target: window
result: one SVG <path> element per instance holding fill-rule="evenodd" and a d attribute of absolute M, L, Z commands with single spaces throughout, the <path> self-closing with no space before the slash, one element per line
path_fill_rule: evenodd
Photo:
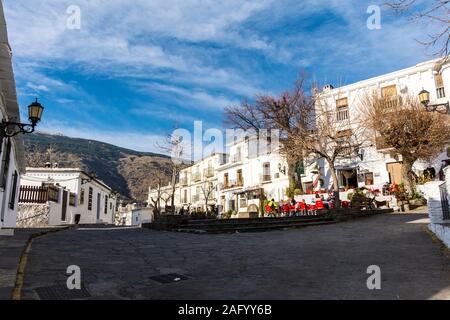
<path fill-rule="evenodd" d="M 349 119 L 349 115 L 348 100 L 347 98 L 344 98 L 336 100 L 336 104 L 337 110 L 336 109 L 337 117 L 337 121 L 341 121 Z"/>
<path fill-rule="evenodd" d="M 397 96 L 397 90 L 396 85 L 392 85 L 388 86 L 381 88 L 381 94 L 383 98 L 386 98 L 393 97 Z"/>
<path fill-rule="evenodd" d="M 373 185 L 374 183 L 374 177 L 373 173 L 366 173 L 365 176 L 365 185 Z"/>
<path fill-rule="evenodd" d="M 5 153 L 3 160 L 2 167 L 3 167 L 2 170 L 1 183 L 0 187 L 4 189 L 6 188 L 6 185 L 8 176 L 9 166 L 11 154 L 11 147 L 12 147 L 10 139 L 8 139 Z"/>
<path fill-rule="evenodd" d="M 84 204 L 85 192 L 84 188 L 81 188 L 80 195 L 79 204 L 82 205 Z"/>
<path fill-rule="evenodd" d="M 75 193 L 70 192 L 69 197 L 69 205 L 73 207 L 75 207 L 76 201 L 76 197 Z"/>
<path fill-rule="evenodd" d="M 445 91 L 442 76 L 441 74 L 436 74 L 434 78 L 435 78 L 436 89 L 437 97 L 438 99 L 445 98 Z"/>
<path fill-rule="evenodd" d="M 18 175 L 17 171 L 15 171 L 13 175 L 11 191 L 11 195 L 9 204 L 9 208 L 12 210 L 14 210 L 15 206 L 17 189 Z"/>
<path fill-rule="evenodd" d="M 105 214 L 108 214 L 108 197 L 109 196 L 105 195 L 105 212 L 104 210 Z"/>
<path fill-rule="evenodd" d="M 263 182 L 271 181 L 271 173 L 270 162 L 268 162 L 263 164 Z"/>
<path fill-rule="evenodd" d="M 92 211 L 93 199 L 93 188 L 91 187 L 89 187 L 88 202 L 88 210 L 91 211 Z"/>
<path fill-rule="evenodd" d="M 238 186 L 243 186 L 244 182 L 243 177 L 242 169 L 238 169 L 240 170 L 237 170 L 237 182 Z"/>
<path fill-rule="evenodd" d="M 229 177 L 228 173 L 225 173 L 224 176 L 224 186 L 227 187 L 228 187 L 229 183 Z"/>

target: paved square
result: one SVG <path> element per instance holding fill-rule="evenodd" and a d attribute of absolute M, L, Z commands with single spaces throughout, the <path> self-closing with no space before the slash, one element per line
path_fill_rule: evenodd
<path fill-rule="evenodd" d="M 142 229 L 116 230 L 72 230 L 64 231 L 35 240 L 28 261 L 23 292 L 23 299 L 39 299 L 35 288 L 63 284 L 67 281 L 66 268 L 71 265 L 78 265 L 81 269 L 81 281 L 91 295 L 90 299 L 445 299 L 450 299 L 450 259 L 447 253 L 424 232 L 424 215 L 400 215 L 390 214 L 361 219 L 343 223 L 283 231 L 218 235 L 202 235 L 153 231 Z M 366 268 L 371 265 L 377 265 L 381 267 L 382 290 L 368 290 L 366 284 L 368 276 Z M 188 278 L 162 283 L 152 280 L 153 276 L 179 274 Z"/>

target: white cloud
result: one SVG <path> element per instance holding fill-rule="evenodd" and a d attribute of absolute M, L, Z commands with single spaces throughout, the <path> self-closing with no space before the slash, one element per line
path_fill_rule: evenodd
<path fill-rule="evenodd" d="M 147 134 L 117 130 L 115 131 L 97 130 L 83 125 L 79 126 L 58 121 L 47 121 L 39 126 L 39 131 L 54 134 L 62 134 L 69 137 L 88 139 L 104 142 L 117 146 L 143 152 L 149 152 L 162 153 L 161 149 L 158 147 L 158 143 L 160 144 L 164 141 L 165 137 L 164 135 L 151 134 Z"/>

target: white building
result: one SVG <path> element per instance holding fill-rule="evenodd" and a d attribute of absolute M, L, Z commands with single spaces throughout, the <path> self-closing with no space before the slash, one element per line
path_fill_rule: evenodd
<path fill-rule="evenodd" d="M 19 221 L 25 225 L 33 224 L 27 220 L 33 219 L 33 208 L 37 208 L 39 216 L 43 214 L 48 215 L 48 225 L 87 224 L 114 224 L 116 207 L 116 196 L 112 191 L 112 189 L 100 180 L 77 168 L 26 168 L 26 174 L 22 176 L 21 185 Z M 52 199 L 44 198 L 38 199 L 30 192 L 31 188 L 35 188 L 37 193 L 46 193 L 49 186 L 53 189 L 57 189 L 57 194 Z M 47 209 L 42 212 L 42 205 Z"/>
<path fill-rule="evenodd" d="M 194 208 L 203 209 L 200 187 L 206 178 L 217 184 L 216 196 L 210 204 L 218 204 L 220 213 L 230 211 L 237 213 L 239 217 L 246 217 L 253 213 L 259 212 L 263 199 L 273 199 L 278 202 L 287 199 L 286 191 L 289 186 L 286 159 L 275 150 L 260 148 L 255 152 L 255 137 L 244 137 L 227 146 L 228 155 L 213 155 L 180 172 L 180 182 L 176 185 L 175 202 L 177 206 L 190 205 Z M 431 93 L 431 104 L 449 102 L 450 86 L 450 61 L 443 63 L 438 59 L 421 63 L 415 66 L 373 78 L 337 88 L 327 85 L 320 94 L 322 101 L 336 109 L 336 122 L 340 131 L 354 128 L 361 117 L 360 100 L 376 91 L 390 103 L 397 103 L 404 98 L 418 95 L 421 90 L 425 89 Z M 381 189 L 385 184 L 402 184 L 402 159 L 379 141 L 375 143 L 368 138 L 360 151 L 351 158 L 339 160 L 336 166 L 341 194 L 341 199 L 346 199 L 345 190 L 360 187 Z M 325 161 L 322 159 L 318 161 L 306 161 L 301 179 L 305 192 L 310 193 L 331 190 L 333 185 L 330 171 Z M 418 161 L 413 168 L 419 173 L 432 166 L 437 174 L 444 166 L 450 164 L 450 150 L 446 150 L 431 164 Z M 155 196 L 155 190 L 150 189 L 149 199 Z M 164 192 L 170 191 L 171 186 L 163 188 Z M 204 173 L 206 167 L 209 178 Z M 308 196 L 298 196 L 297 200 Z"/>
<path fill-rule="evenodd" d="M 248 217 L 250 213 L 255 214 L 259 212 L 263 200 L 268 199 L 273 199 L 279 201 L 286 199 L 286 190 L 289 186 L 289 179 L 287 175 L 287 164 L 284 158 L 279 154 L 278 145 L 273 151 L 271 148 L 272 144 L 268 141 L 261 142 L 254 136 L 250 137 L 241 137 L 228 146 L 229 154 L 227 161 L 218 167 L 217 172 L 219 183 L 218 194 L 220 206 L 219 212 L 225 212 L 229 211 L 238 213 L 239 217 Z"/>
<path fill-rule="evenodd" d="M 327 86 L 321 94 L 327 105 L 334 106 L 336 110 L 336 120 L 343 130 L 354 127 L 361 115 L 360 101 L 374 92 L 378 92 L 389 103 L 396 103 L 408 97 L 418 97 L 420 90 L 425 89 L 430 92 L 431 104 L 449 102 L 450 86 L 450 60 L 443 64 L 440 58 L 419 64 L 415 66 L 373 78 L 337 88 Z M 380 188 L 387 183 L 399 184 L 403 182 L 402 177 L 402 160 L 401 156 L 393 154 L 391 149 L 385 146 L 379 138 L 375 144 L 370 140 L 361 148 L 360 152 L 351 159 L 340 160 L 336 167 L 339 179 L 339 185 L 343 187 L 369 187 Z M 419 174 L 424 170 L 430 167 L 434 168 L 436 174 L 446 165 L 450 163 L 450 157 L 449 150 L 445 150 L 433 163 L 416 162 L 413 169 Z M 319 162 L 322 177 L 325 181 L 326 187 L 331 187 L 332 183 L 328 166 L 322 162 Z"/>
<path fill-rule="evenodd" d="M 211 210 L 217 203 L 218 195 L 217 191 L 218 185 L 217 168 L 227 161 L 227 155 L 217 153 L 211 155 L 180 171 L 179 180 L 176 185 L 175 198 L 175 205 L 178 212 L 182 207 L 186 210 L 201 212 L 206 211 L 206 205 L 205 196 L 208 196 L 208 209 Z M 164 212 L 166 206 L 171 206 L 172 185 L 161 187 L 161 197 L 160 206 Z M 148 203 L 152 204 L 152 198 L 157 200 L 157 191 L 153 188 L 149 188 L 149 194 Z"/>
<path fill-rule="evenodd" d="M 23 139 L 21 135 L 10 138 L 0 138 L 0 156 L 1 160 L 0 171 L 0 235 L 13 235 L 13 229 L 16 225 L 18 190 L 20 179 L 20 175 L 25 172 L 25 165 Z M 20 122 L 20 116 L 15 83 L 11 60 L 12 54 L 11 48 L 8 41 L 7 32 L 2 3 L 0 1 L 0 97 L 0 121 L 9 121 Z"/>

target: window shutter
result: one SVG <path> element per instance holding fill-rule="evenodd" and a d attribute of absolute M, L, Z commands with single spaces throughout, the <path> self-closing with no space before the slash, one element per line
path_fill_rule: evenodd
<path fill-rule="evenodd" d="M 389 86 L 384 87 L 381 89 L 382 97 L 392 97 L 397 95 L 397 90 L 396 85 L 391 85 Z"/>
<path fill-rule="evenodd" d="M 10 139 L 8 139 L 4 157 L 3 159 L 2 168 L 3 166 L 1 181 L 1 186 L 4 190 L 6 187 L 6 186 L 8 175 L 10 161 L 11 151 L 11 147 L 12 147 Z"/>
<path fill-rule="evenodd" d="M 16 199 L 17 185 L 18 179 L 18 175 L 17 171 L 15 171 L 13 177 L 11 193 L 9 208 L 14 211 Z"/>
<path fill-rule="evenodd" d="M 441 74 L 437 74 L 434 76 L 435 80 L 436 88 L 440 88 L 444 87 L 442 76 Z"/>
<path fill-rule="evenodd" d="M 336 100 L 336 104 L 337 108 L 346 107 L 348 107 L 348 98 L 344 98 Z"/>

